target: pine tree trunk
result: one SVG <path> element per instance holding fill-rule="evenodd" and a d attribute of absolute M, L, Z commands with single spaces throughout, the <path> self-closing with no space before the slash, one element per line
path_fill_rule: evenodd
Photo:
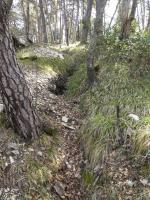
<path fill-rule="evenodd" d="M 15 53 L 13 46 L 11 37 L 9 33 L 8 24 L 8 15 L 10 7 L 10 1 L 2 0 L 0 2 L 0 88 L 3 101 L 3 102 L 5 106 L 7 115 L 10 122 L 15 131 L 22 135 L 24 138 L 28 139 L 32 139 L 36 138 L 39 134 L 39 120 L 34 110 L 32 103 L 32 97 L 28 88 L 23 74 L 16 60 Z"/>

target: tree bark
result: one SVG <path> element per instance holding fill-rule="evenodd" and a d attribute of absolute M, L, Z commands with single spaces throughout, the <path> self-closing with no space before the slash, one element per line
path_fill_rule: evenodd
<path fill-rule="evenodd" d="M 39 4 L 41 16 L 42 24 L 43 40 L 44 43 L 48 43 L 47 31 L 46 22 L 44 11 L 43 5 L 43 1 L 41 0 L 39 0 Z"/>
<path fill-rule="evenodd" d="M 92 86 L 96 80 L 96 76 L 94 68 L 94 62 L 95 50 L 98 44 L 99 46 L 102 39 L 103 33 L 103 25 L 104 11 L 106 4 L 107 0 L 96 0 L 96 17 L 94 25 L 94 32 L 90 42 L 88 53 L 87 60 L 87 73 L 89 86 Z"/>
<path fill-rule="evenodd" d="M 124 20 L 122 24 L 120 38 L 120 40 L 127 39 L 129 38 L 131 32 L 131 28 L 133 20 L 135 19 L 135 15 L 137 6 L 137 1 L 139 0 L 133 0 L 132 6 L 130 14 L 128 14 L 128 15 Z"/>
<path fill-rule="evenodd" d="M 67 46 L 69 46 L 69 29 L 67 17 L 66 8 L 66 0 L 63 0 L 62 4 L 63 8 L 63 14 L 64 20 L 65 34 L 65 38 Z"/>
<path fill-rule="evenodd" d="M 12 1 L 6 0 L 1 0 L 0 3 L 0 88 L 3 101 L 5 106 L 8 119 L 15 131 L 22 135 L 26 139 L 32 139 L 36 138 L 39 134 L 39 129 L 40 125 L 38 117 L 33 107 L 32 102 L 32 97 L 26 83 L 25 78 L 16 60 L 14 48 L 12 43 L 12 39 L 9 33 L 8 22 L 8 17 L 10 6 Z"/>
<path fill-rule="evenodd" d="M 150 1 L 148 1 L 148 18 L 146 30 L 149 31 L 150 31 Z"/>
<path fill-rule="evenodd" d="M 83 20 L 82 25 L 83 23 L 82 34 L 81 43 L 85 44 L 87 41 L 89 30 L 91 25 L 90 21 L 92 9 L 93 4 L 93 0 L 88 0 L 87 4 L 87 8 L 85 16 L 84 15 Z"/>
<path fill-rule="evenodd" d="M 29 0 L 27 0 L 25 3 L 24 0 L 21 0 L 22 12 L 23 13 L 24 25 L 25 32 L 26 42 L 29 42 L 30 43 L 29 31 L 30 29 L 30 4 Z"/>

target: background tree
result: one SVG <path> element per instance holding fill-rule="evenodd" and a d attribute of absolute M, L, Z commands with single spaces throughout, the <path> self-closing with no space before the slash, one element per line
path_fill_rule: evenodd
<path fill-rule="evenodd" d="M 94 31 L 92 36 L 91 39 L 88 52 L 87 59 L 87 72 L 89 85 L 92 86 L 96 80 L 96 77 L 94 67 L 94 61 L 95 51 L 97 46 L 102 40 L 104 26 L 103 22 L 104 18 L 104 12 L 107 0 L 96 0 L 96 17 L 94 25 Z"/>
<path fill-rule="evenodd" d="M 43 40 L 44 43 L 48 43 L 47 29 L 45 15 L 44 11 L 43 0 L 39 0 L 40 14 L 42 25 Z"/>
<path fill-rule="evenodd" d="M 85 16 L 83 18 L 82 22 L 83 26 L 82 31 L 82 36 L 81 41 L 82 43 L 86 43 L 87 41 L 87 39 L 90 27 L 91 21 L 90 23 L 92 9 L 93 5 L 93 0 L 88 0 L 87 3 L 87 8 Z"/>
<path fill-rule="evenodd" d="M 128 8 L 126 13 L 125 14 L 122 18 L 123 18 L 122 21 L 121 30 L 120 39 L 125 39 L 129 38 L 131 30 L 132 23 L 135 18 L 135 16 L 137 5 L 137 0 L 133 0 L 132 3 L 131 11 L 130 12 L 129 5 L 128 3 Z M 124 9 L 123 7 L 122 9 Z"/>

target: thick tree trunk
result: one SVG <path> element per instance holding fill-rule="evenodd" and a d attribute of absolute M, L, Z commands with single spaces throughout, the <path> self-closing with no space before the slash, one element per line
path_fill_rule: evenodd
<path fill-rule="evenodd" d="M 43 40 L 44 43 L 48 43 L 47 31 L 46 22 L 46 21 L 44 13 L 43 2 L 42 0 L 39 0 L 39 4 L 41 16 L 42 24 Z"/>
<path fill-rule="evenodd" d="M 32 139 L 37 137 L 39 133 L 39 120 L 33 108 L 31 95 L 26 83 L 24 76 L 16 60 L 16 59 L 11 37 L 9 33 L 8 24 L 8 15 L 10 7 L 10 1 L 8 0 L 1 0 L 0 3 L 0 88 L 2 96 L 3 101 L 5 106 L 8 118 L 15 131 L 21 134 L 24 138 L 28 139 Z"/>
<path fill-rule="evenodd" d="M 83 25 L 82 34 L 81 43 L 83 43 L 83 44 L 87 42 L 87 39 L 89 31 L 91 25 L 90 21 L 92 9 L 93 4 L 93 0 L 88 0 L 87 4 L 87 8 L 85 16 L 83 18 L 83 23 L 82 21 Z"/>

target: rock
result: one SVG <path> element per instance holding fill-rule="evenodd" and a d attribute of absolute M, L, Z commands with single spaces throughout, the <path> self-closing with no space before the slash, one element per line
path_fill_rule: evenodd
<path fill-rule="evenodd" d="M 61 197 L 65 196 L 64 195 L 66 186 L 62 183 L 58 181 L 56 182 L 55 183 L 54 188 L 57 194 Z"/>
<path fill-rule="evenodd" d="M 18 150 L 14 150 L 10 152 L 15 155 L 19 155 L 19 151 Z"/>
<path fill-rule="evenodd" d="M 148 180 L 146 179 L 140 179 L 140 181 L 144 186 L 148 185 Z"/>
<path fill-rule="evenodd" d="M 9 143 L 8 145 L 8 149 L 18 150 L 16 149 L 18 149 L 18 145 L 15 143 Z"/>
<path fill-rule="evenodd" d="M 34 149 L 32 148 L 28 148 L 28 151 L 33 152 L 34 152 Z"/>
<path fill-rule="evenodd" d="M 65 116 L 63 116 L 62 119 L 63 122 L 67 123 L 69 119 Z"/>
<path fill-rule="evenodd" d="M 124 183 L 126 183 L 126 185 L 130 186 L 128 187 L 133 187 L 135 184 L 136 183 L 130 180 L 128 180 Z"/>
<path fill-rule="evenodd" d="M 139 121 L 140 120 L 139 116 L 138 116 L 134 114 L 129 114 L 128 116 L 134 120 L 135 121 Z"/>
<path fill-rule="evenodd" d="M 4 111 L 4 105 L 2 104 L 0 104 L 0 113 Z"/>
<path fill-rule="evenodd" d="M 39 152 L 38 150 L 37 155 L 41 157 L 43 156 L 43 153 L 40 151 Z"/>
<path fill-rule="evenodd" d="M 71 169 L 73 167 L 66 161 L 65 163 L 68 169 Z"/>
<path fill-rule="evenodd" d="M 15 161 L 11 155 L 9 158 L 10 162 L 10 164 L 13 164 Z"/>
<path fill-rule="evenodd" d="M 100 172 L 101 168 L 101 166 L 100 165 L 96 165 L 96 168 L 95 166 L 94 171 L 95 173 Z"/>

